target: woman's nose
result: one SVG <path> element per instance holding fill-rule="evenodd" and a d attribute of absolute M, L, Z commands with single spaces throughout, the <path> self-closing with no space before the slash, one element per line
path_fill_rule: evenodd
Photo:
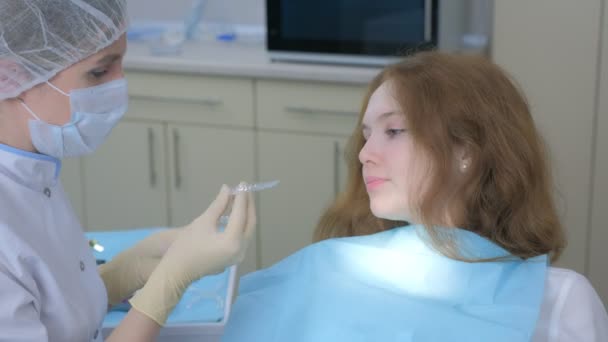
<path fill-rule="evenodd" d="M 371 139 L 368 139 L 365 143 L 361 149 L 359 153 L 359 159 L 362 165 L 370 162 L 374 162 L 376 158 L 374 153 L 373 150 L 373 145 Z"/>

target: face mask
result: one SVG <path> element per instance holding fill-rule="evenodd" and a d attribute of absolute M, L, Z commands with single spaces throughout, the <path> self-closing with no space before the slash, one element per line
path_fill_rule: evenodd
<path fill-rule="evenodd" d="M 53 125 L 43 121 L 23 102 L 21 102 L 24 107 L 36 120 L 29 120 L 29 127 L 33 145 L 41 153 L 58 158 L 82 156 L 93 152 L 104 142 L 112 129 L 124 115 L 127 109 L 128 100 L 127 81 L 123 78 L 96 86 L 73 90 L 68 94 L 58 88 L 49 82 L 46 83 L 60 93 L 69 97 L 71 110 L 71 121 L 62 126 Z"/>

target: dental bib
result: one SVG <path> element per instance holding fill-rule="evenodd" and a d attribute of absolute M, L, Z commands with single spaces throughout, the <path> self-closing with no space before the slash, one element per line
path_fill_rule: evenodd
<path fill-rule="evenodd" d="M 240 291 L 222 340 L 226 342 L 247 341 L 333 342 L 340 341 L 413 341 L 482 341 L 505 342 L 530 341 L 538 318 L 544 290 L 547 261 L 546 255 L 524 260 L 517 258 L 488 262 L 467 262 L 451 259 L 434 250 L 421 226 L 406 226 L 371 235 L 327 240 L 308 246 L 271 267 L 248 275 L 241 279 Z M 494 258 L 508 256 L 508 252 L 488 240 L 468 231 L 456 228 L 444 229 L 453 237 L 464 256 L 471 258 Z"/>

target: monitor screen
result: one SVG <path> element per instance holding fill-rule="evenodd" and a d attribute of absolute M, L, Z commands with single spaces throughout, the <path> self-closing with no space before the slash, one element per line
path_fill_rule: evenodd
<path fill-rule="evenodd" d="M 345 54 L 402 55 L 404 50 L 435 45 L 436 7 L 432 4 L 437 1 L 421 0 L 267 0 L 268 40 L 269 50 L 340 53 Z"/>

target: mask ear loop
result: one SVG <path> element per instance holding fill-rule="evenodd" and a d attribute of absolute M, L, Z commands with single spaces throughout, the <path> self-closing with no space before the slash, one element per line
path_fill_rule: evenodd
<path fill-rule="evenodd" d="M 31 109 L 20 97 L 19 99 L 20 103 L 24 109 L 32 115 L 36 120 L 41 121 L 42 121 Z"/>
<path fill-rule="evenodd" d="M 41 121 L 42 121 L 34 112 L 23 100 L 24 99 L 19 98 L 19 100 L 21 104 L 36 120 Z M 69 94 L 66 93 L 48 81 L 45 81 L 46 84 L 63 95 L 69 97 Z"/>
<path fill-rule="evenodd" d="M 69 94 L 68 94 L 54 85 L 48 81 L 44 82 L 49 86 L 65 96 L 69 97 Z"/>

